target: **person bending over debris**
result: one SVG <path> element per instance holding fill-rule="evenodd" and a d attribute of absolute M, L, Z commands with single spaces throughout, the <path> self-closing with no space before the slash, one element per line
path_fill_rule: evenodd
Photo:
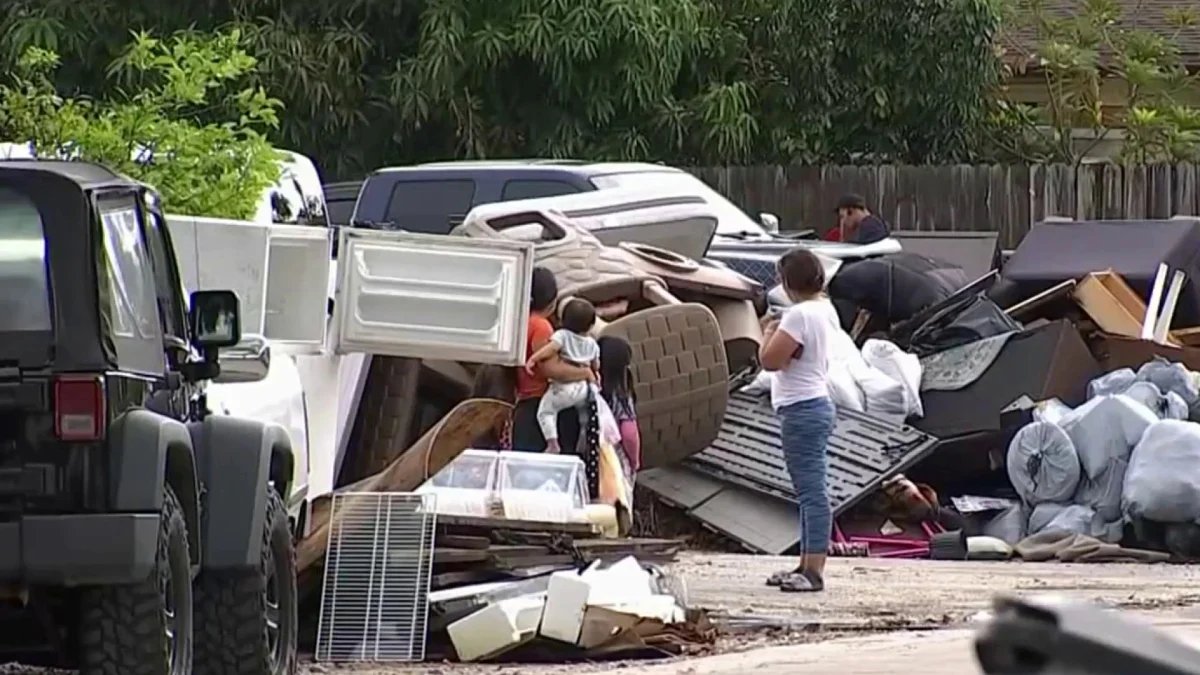
<path fill-rule="evenodd" d="M 828 393 L 828 353 L 836 331 L 840 330 L 838 317 L 831 303 L 823 300 L 824 269 L 817 257 L 805 248 L 794 248 L 779 259 L 778 270 L 784 291 L 795 304 L 765 327 L 759 357 L 763 369 L 774 373 L 771 390 L 772 405 L 781 419 L 781 439 L 786 465 L 798 497 L 801 521 L 801 561 L 795 569 L 774 574 L 766 582 L 788 592 L 810 592 L 824 590 L 823 573 L 831 535 L 832 517 L 827 488 L 827 464 L 826 445 L 834 423 L 834 408 Z"/>
<path fill-rule="evenodd" d="M 547 446 L 537 419 L 539 404 L 548 387 L 548 377 L 560 381 L 582 381 L 591 378 L 592 369 L 572 366 L 557 357 L 541 362 L 532 374 L 524 368 L 516 368 L 515 404 L 511 427 L 511 448 L 518 451 L 543 452 Z M 549 319 L 554 314 L 558 289 L 555 277 L 549 269 L 537 266 L 533 271 L 531 282 L 530 307 L 525 355 L 527 359 L 549 341 L 554 329 Z M 557 432 L 563 446 L 568 454 L 574 454 L 581 430 L 578 416 L 573 409 L 559 413 Z"/>
<path fill-rule="evenodd" d="M 560 452 L 557 427 L 558 412 L 581 408 L 587 400 L 590 393 L 596 393 L 595 382 L 599 368 L 599 347 L 597 341 L 588 334 L 596 322 L 596 312 L 592 304 L 586 300 L 577 298 L 569 301 L 562 311 L 562 328 L 554 332 L 546 343 L 530 356 L 525 367 L 528 374 L 535 373 L 539 364 L 551 358 L 558 357 L 570 365 L 589 368 L 591 377 L 584 381 L 565 381 L 552 379 L 538 406 L 537 419 L 546 442 L 546 451 L 555 454 Z"/>

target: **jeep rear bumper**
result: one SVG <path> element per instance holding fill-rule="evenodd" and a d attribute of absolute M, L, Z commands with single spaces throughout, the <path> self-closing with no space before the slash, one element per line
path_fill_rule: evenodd
<path fill-rule="evenodd" d="M 0 522 L 0 581 L 65 586 L 121 584 L 145 580 L 154 569 L 159 531 L 159 514 L 118 513 L 113 514 L 26 515 L 16 520 Z"/>

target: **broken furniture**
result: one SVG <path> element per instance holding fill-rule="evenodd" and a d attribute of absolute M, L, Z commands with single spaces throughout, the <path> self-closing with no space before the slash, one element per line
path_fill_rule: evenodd
<path fill-rule="evenodd" d="M 796 496 L 785 465 L 780 440 L 780 422 L 766 398 L 743 393 L 732 394 L 718 439 L 708 448 L 678 465 L 640 473 L 638 481 L 665 501 L 685 510 L 690 516 L 737 541 L 752 551 L 779 555 L 791 550 L 799 541 L 799 519 L 796 509 Z M 829 490 L 835 518 L 872 493 L 888 477 L 904 471 L 933 452 L 938 440 L 911 427 L 886 424 L 861 413 L 839 411 L 829 442 Z"/>
<path fill-rule="evenodd" d="M 554 572 L 523 581 L 479 585 L 434 593 L 430 602 L 439 609 L 440 618 L 458 661 L 485 661 L 503 657 L 537 640 L 544 650 L 553 650 L 563 660 L 575 660 L 649 649 L 663 655 L 680 652 L 663 647 L 682 646 L 675 637 L 688 633 L 692 644 L 712 640 L 702 613 L 686 610 L 673 581 L 634 557 L 625 557 L 607 566 L 593 563 L 581 568 Z M 537 649 L 532 648 L 511 654 L 515 657 Z"/>
<path fill-rule="evenodd" d="M 553 271 L 558 282 L 560 302 L 573 296 L 590 300 L 604 318 L 595 332 L 625 338 L 633 348 L 633 366 L 644 466 L 650 467 L 668 464 L 704 448 L 714 437 L 723 412 L 731 375 L 755 369 L 761 332 L 753 301 L 763 293 L 760 285 L 730 270 L 704 265 L 670 252 L 639 244 L 606 247 L 583 227 L 552 210 L 514 211 L 512 205 L 493 204 L 473 210 L 454 233 L 478 238 L 530 238 L 536 242 L 535 263 Z"/>
<path fill-rule="evenodd" d="M 910 473 L 915 480 L 943 486 L 959 484 L 985 474 L 1001 465 L 1007 443 L 1000 420 L 1001 412 L 1024 394 L 1037 401 L 1056 397 L 1069 405 L 1081 404 L 1086 397 L 1086 384 L 1100 373 L 1100 368 L 1076 329 L 1069 321 L 1060 320 L 1010 335 L 961 346 L 923 360 L 925 367 L 921 394 L 925 415 L 911 423 L 914 427 L 939 439 L 941 445 L 936 453 Z"/>
<path fill-rule="evenodd" d="M 1073 298 L 1093 321 L 1099 329 L 1109 334 L 1132 338 L 1149 339 L 1165 344 L 1180 345 L 1180 340 L 1170 333 L 1169 328 L 1186 276 L 1177 270 L 1169 288 L 1164 289 L 1166 265 L 1162 265 L 1153 287 L 1157 292 L 1152 291 L 1150 305 L 1130 287 L 1120 275 L 1110 270 L 1088 274 L 1075 285 Z M 1160 317 L 1166 321 L 1159 327 Z M 1161 308 L 1155 300 L 1162 300 Z M 1160 297 L 1165 289 L 1166 297 Z"/>
<path fill-rule="evenodd" d="M 1079 279 L 1091 273 L 1110 269 L 1121 276 L 1141 298 L 1149 298 L 1161 263 L 1173 270 L 1182 270 L 1188 278 L 1194 280 L 1200 272 L 1200 259 L 1194 253 L 1200 249 L 1200 218 L 1180 218 L 1169 220 L 1141 221 L 1107 221 L 1047 222 L 1036 224 L 1020 243 L 1003 268 L 1003 280 L 1015 285 L 1021 298 L 1027 298 L 1069 279 Z M 1200 288 L 1190 281 L 1183 286 L 1174 321 L 1176 327 L 1200 326 Z"/>

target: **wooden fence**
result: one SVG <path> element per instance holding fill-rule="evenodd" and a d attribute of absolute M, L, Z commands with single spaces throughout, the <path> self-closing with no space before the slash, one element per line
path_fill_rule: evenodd
<path fill-rule="evenodd" d="M 1200 215 L 1200 164 L 1130 166 L 1091 164 L 1074 167 L 1067 165 L 828 166 L 699 168 L 692 171 L 752 214 L 766 211 L 779 215 L 783 229 L 826 229 L 836 223 L 834 207 L 842 193 L 859 193 L 894 229 L 949 231 L 999 231 L 1003 247 L 1014 247 L 1033 224 L 1053 215 L 1082 220 L 1117 219 L 1161 219 L 1179 215 Z"/>

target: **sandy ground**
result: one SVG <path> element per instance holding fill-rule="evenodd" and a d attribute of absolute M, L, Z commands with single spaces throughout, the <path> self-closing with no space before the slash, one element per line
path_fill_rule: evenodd
<path fill-rule="evenodd" d="M 1200 610 L 1180 609 L 1200 604 L 1200 567 L 1155 565 L 1078 565 L 841 559 L 830 560 L 828 590 L 820 595 L 784 594 L 763 585 L 765 576 L 788 565 L 789 560 L 757 556 L 686 554 L 671 570 L 685 578 L 689 603 L 710 610 L 717 618 L 732 617 L 740 630 L 722 639 L 716 655 L 654 663 L 478 666 L 447 664 L 413 666 L 340 668 L 308 663 L 302 672 L 371 674 L 418 673 L 445 675 L 603 673 L 607 675 L 665 675 L 669 673 L 733 673 L 753 669 L 768 673 L 827 673 L 836 671 L 848 675 L 867 675 L 896 672 L 897 663 L 921 663 L 922 673 L 976 673 L 971 648 L 972 625 L 985 618 L 994 594 L 1054 594 L 1145 612 L 1147 616 L 1182 621 L 1200 640 Z M 927 657 L 950 669 L 929 670 Z"/>
<path fill-rule="evenodd" d="M 476 665 L 436 664 L 359 667 L 334 667 L 306 662 L 300 670 L 305 675 L 329 674 L 382 675 L 421 673 L 428 675 L 558 675 L 587 673 L 608 675 L 731 674 L 753 669 L 765 675 L 839 672 L 844 675 L 871 675 L 896 672 L 897 663 L 920 663 L 924 675 L 976 673 L 971 646 L 973 627 L 985 618 L 994 594 L 1031 594 L 1052 593 L 1138 611 L 1173 631 L 1200 642 L 1200 567 L 1157 565 L 1079 565 L 841 559 L 830 560 L 827 591 L 819 595 L 786 594 L 763 586 L 763 578 L 792 561 L 762 556 L 686 554 L 671 570 L 685 579 L 689 603 L 709 610 L 719 620 L 732 619 L 735 632 L 722 638 L 713 655 L 668 661 L 619 664 L 519 665 Z M 50 670 L 0 666 L 0 674 L 50 675 Z"/>

